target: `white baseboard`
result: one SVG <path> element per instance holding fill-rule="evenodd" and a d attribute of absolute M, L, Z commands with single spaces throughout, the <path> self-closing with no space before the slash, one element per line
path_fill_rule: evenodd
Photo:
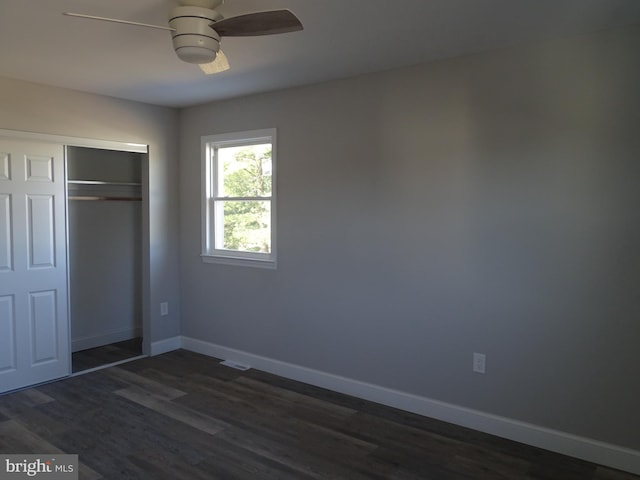
<path fill-rule="evenodd" d="M 458 425 L 602 465 L 640 475 L 640 451 L 635 450 L 495 415 L 391 389 L 264 357 L 187 337 L 182 337 L 181 348 L 224 360 L 228 360 L 281 376 L 407 411 Z"/>
<path fill-rule="evenodd" d="M 142 332 L 141 328 L 135 328 L 129 329 L 103 332 L 94 335 L 72 339 L 72 352 L 75 352 L 88 349 L 119 342 L 142 336 Z"/>
<path fill-rule="evenodd" d="M 165 353 L 182 348 L 182 337 L 178 336 L 170 338 L 161 340 L 156 342 L 152 342 L 151 345 L 150 356 L 153 356 Z"/>

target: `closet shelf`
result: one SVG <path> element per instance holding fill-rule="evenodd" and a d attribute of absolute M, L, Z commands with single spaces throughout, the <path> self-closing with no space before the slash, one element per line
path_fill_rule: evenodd
<path fill-rule="evenodd" d="M 141 187 L 141 183 L 125 182 L 95 181 L 93 180 L 70 180 L 67 185 L 68 196 L 68 200 L 120 201 L 142 201 Z"/>
<path fill-rule="evenodd" d="M 83 180 L 68 180 L 67 183 L 74 185 L 91 185 L 120 186 L 141 186 L 141 183 L 137 182 L 119 182 L 105 181 Z"/>
<path fill-rule="evenodd" d="M 105 196 L 82 196 L 75 195 L 67 197 L 69 200 L 74 201 L 142 201 L 142 197 L 127 197 Z"/>

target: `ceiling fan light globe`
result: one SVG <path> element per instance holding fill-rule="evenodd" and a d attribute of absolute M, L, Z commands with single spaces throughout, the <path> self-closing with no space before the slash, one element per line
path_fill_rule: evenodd
<path fill-rule="evenodd" d="M 207 36 L 196 34 L 181 34 L 173 37 L 173 46 L 176 53 L 179 58 L 187 63 L 200 64 L 212 62 L 215 58 L 220 48 L 220 43 L 214 38 Z"/>
<path fill-rule="evenodd" d="M 188 63 L 197 64 L 204 64 L 213 62 L 216 58 L 217 52 L 204 47 L 192 46 L 176 48 L 176 53 L 181 60 Z"/>

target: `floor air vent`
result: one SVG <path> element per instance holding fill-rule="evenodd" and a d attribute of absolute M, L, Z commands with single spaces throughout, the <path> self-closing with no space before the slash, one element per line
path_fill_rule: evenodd
<path fill-rule="evenodd" d="M 247 365 L 239 363 L 230 360 L 226 360 L 219 363 L 228 367 L 243 371 L 249 370 L 251 367 Z"/>

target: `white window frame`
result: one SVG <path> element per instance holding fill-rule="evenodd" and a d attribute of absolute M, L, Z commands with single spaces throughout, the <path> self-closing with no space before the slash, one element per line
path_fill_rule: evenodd
<path fill-rule="evenodd" d="M 206 263 L 219 263 L 223 264 L 275 269 L 277 264 L 276 219 L 276 175 L 277 145 L 275 128 L 211 135 L 201 137 L 201 155 L 202 199 L 201 212 L 202 246 L 201 259 Z M 228 250 L 215 248 L 215 230 L 217 221 L 215 203 L 226 197 L 214 197 L 217 175 L 217 156 L 213 154 L 214 148 L 251 145 L 271 142 L 272 148 L 272 189 L 270 197 L 248 198 L 232 197 L 241 200 L 268 200 L 271 205 L 271 253 Z"/>

